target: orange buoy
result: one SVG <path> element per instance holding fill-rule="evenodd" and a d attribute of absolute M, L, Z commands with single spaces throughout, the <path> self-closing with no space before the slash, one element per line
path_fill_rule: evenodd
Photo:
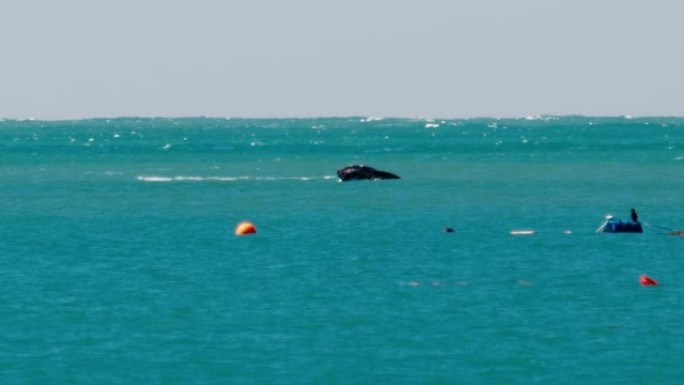
<path fill-rule="evenodd" d="M 659 284 L 657 281 L 647 276 L 642 274 L 639 279 L 640 284 L 644 286 L 655 286 Z"/>
<path fill-rule="evenodd" d="M 235 234 L 239 236 L 244 235 L 250 234 L 254 234 L 256 233 L 256 229 L 254 225 L 250 222 L 244 221 L 238 224 L 235 230 Z"/>

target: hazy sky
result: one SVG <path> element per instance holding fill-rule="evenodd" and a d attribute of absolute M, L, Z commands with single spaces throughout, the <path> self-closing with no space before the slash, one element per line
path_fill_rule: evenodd
<path fill-rule="evenodd" d="M 216 0 L 4 0 L 0 5 L 0 117 L 48 119 L 130 116 L 302 117 L 307 116 L 386 116 L 448 118 L 481 116 L 504 117 L 543 114 L 628 115 L 684 115 L 684 0 Z"/>

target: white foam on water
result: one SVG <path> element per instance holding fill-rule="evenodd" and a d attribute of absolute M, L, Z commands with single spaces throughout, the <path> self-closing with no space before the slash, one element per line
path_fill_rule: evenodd
<path fill-rule="evenodd" d="M 183 182 L 226 182 L 249 181 L 297 181 L 326 180 L 337 178 L 334 176 L 328 175 L 320 177 L 301 176 L 289 177 L 273 177 L 267 176 L 261 177 L 239 176 L 235 177 L 231 176 L 171 176 L 146 175 L 141 175 L 136 177 L 137 181 L 156 183 Z"/>
<path fill-rule="evenodd" d="M 168 177 L 152 176 L 138 176 L 137 179 L 141 181 L 150 182 L 169 182 L 173 181 L 173 178 Z"/>
<path fill-rule="evenodd" d="M 535 115 L 524 116 L 524 120 L 533 121 L 538 121 L 536 120 L 545 121 L 558 120 L 558 117 L 553 116 Z"/>
<path fill-rule="evenodd" d="M 368 117 L 364 119 L 359 120 L 361 121 L 359 122 L 366 122 L 381 121 L 385 119 L 382 117 Z"/>
<path fill-rule="evenodd" d="M 174 177 L 173 180 L 182 181 L 201 181 L 205 180 L 205 178 L 197 176 L 176 176 L 178 177 Z"/>

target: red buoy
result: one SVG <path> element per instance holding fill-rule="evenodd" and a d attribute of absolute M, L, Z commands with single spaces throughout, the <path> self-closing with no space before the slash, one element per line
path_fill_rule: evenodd
<path fill-rule="evenodd" d="M 245 221 L 238 224 L 235 230 L 235 234 L 239 236 L 244 235 L 250 234 L 254 234 L 256 233 L 256 229 L 254 225 L 250 222 Z"/>
<path fill-rule="evenodd" d="M 659 284 L 657 281 L 647 276 L 642 274 L 639 279 L 640 284 L 644 286 L 655 286 Z"/>

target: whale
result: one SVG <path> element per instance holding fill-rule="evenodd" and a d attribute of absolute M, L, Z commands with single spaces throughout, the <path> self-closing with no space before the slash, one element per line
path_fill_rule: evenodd
<path fill-rule="evenodd" d="M 356 180 L 373 180 L 396 179 L 401 179 L 398 175 L 385 171 L 378 170 L 368 166 L 362 165 L 351 165 L 337 170 L 337 174 L 341 182 Z"/>
<path fill-rule="evenodd" d="M 619 219 L 615 218 L 611 215 L 607 215 L 604 222 L 602 223 L 596 231 L 598 233 L 643 233 L 643 228 L 641 222 L 638 221 L 638 215 L 633 207 L 630 214 L 631 220 L 629 221 L 623 221 Z"/>
<path fill-rule="evenodd" d="M 613 218 L 607 220 L 597 229 L 596 233 L 643 233 L 643 228 L 640 222 L 628 221 L 624 221 L 617 219 Z"/>

